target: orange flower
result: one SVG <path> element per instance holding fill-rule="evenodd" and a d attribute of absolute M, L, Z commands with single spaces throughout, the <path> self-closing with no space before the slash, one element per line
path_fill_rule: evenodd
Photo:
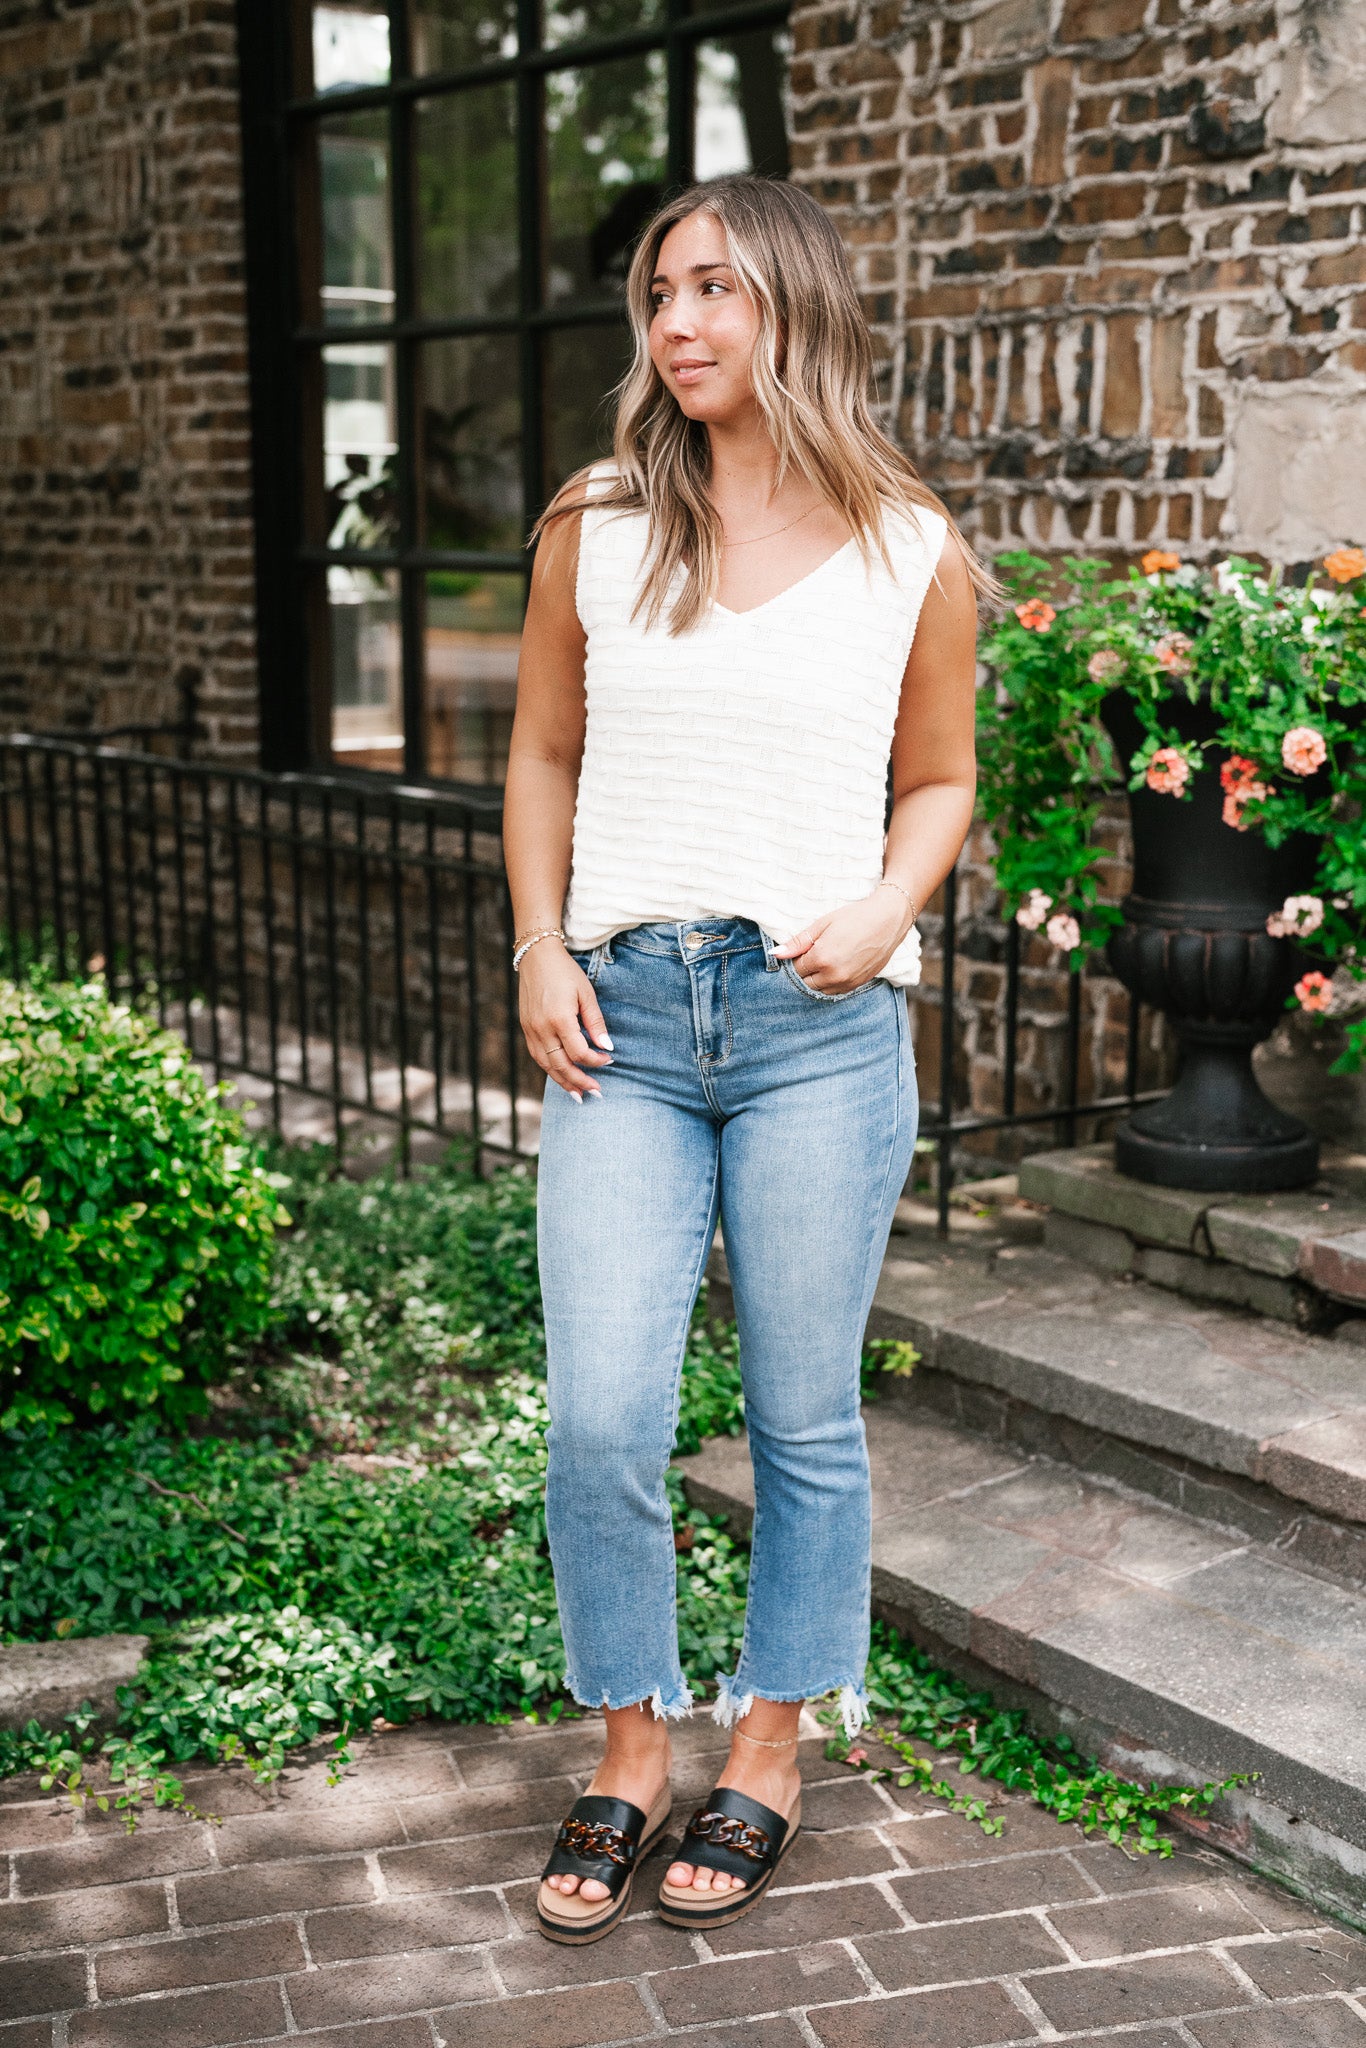
<path fill-rule="evenodd" d="M 1181 795 L 1190 776 L 1189 763 L 1176 748 L 1166 747 L 1154 751 L 1145 774 L 1148 787 L 1159 793 Z"/>
<path fill-rule="evenodd" d="M 1155 549 L 1147 552 L 1142 558 L 1141 564 L 1142 572 L 1146 575 L 1175 571 L 1180 567 L 1179 556 L 1169 551 Z"/>
<path fill-rule="evenodd" d="M 1042 632 L 1048 629 L 1056 617 L 1056 612 L 1054 608 L 1041 599 L 1033 598 L 1015 608 L 1017 618 L 1024 629 Z"/>
<path fill-rule="evenodd" d="M 1233 755 L 1222 764 L 1220 774 L 1221 786 L 1227 794 L 1235 794 L 1255 781 L 1257 774 L 1257 764 L 1248 757 Z"/>
<path fill-rule="evenodd" d="M 1325 558 L 1323 566 L 1331 579 L 1338 583 L 1346 583 L 1366 574 L 1366 551 L 1357 547 L 1344 547 L 1334 551 Z"/>
<path fill-rule="evenodd" d="M 1302 1008 L 1310 1013 L 1323 1012 L 1329 1008 L 1332 995 L 1332 984 L 1327 976 L 1317 971 L 1312 971 L 1303 976 L 1295 985 L 1294 993 Z"/>

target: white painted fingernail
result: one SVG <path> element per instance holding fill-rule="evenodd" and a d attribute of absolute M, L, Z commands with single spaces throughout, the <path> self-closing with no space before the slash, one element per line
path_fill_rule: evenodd
<path fill-rule="evenodd" d="M 582 1104 L 582 1094 L 578 1091 L 570 1090 L 569 1093 L 572 1100 L 579 1104 Z"/>
<path fill-rule="evenodd" d="M 614 1044 L 605 1030 L 597 1035 L 596 1042 L 601 1048 L 610 1052 L 614 1050 Z"/>

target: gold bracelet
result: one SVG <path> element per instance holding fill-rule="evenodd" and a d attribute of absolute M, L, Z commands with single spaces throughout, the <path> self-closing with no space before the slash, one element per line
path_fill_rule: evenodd
<path fill-rule="evenodd" d="M 529 950 L 546 938 L 559 938 L 562 942 L 566 936 L 559 927 L 549 927 L 525 935 L 515 946 L 512 958 L 513 971 L 518 973 L 523 958 Z"/>
<path fill-rule="evenodd" d="M 899 884 L 885 876 L 876 886 L 881 887 L 891 887 L 903 896 L 911 913 L 911 923 L 915 922 L 919 913 L 909 893 Z"/>

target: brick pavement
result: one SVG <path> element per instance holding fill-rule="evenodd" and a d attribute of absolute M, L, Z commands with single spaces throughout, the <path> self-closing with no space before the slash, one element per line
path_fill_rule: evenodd
<path fill-rule="evenodd" d="M 1170 1863 L 1133 1859 L 1057 1824 L 1024 1801 L 998 1796 L 1006 1830 L 998 1840 L 913 1793 L 870 1784 L 825 1761 L 815 1732 L 803 1745 L 807 1832 L 782 1869 L 783 1885 L 751 1916 L 704 1939 L 663 1927 L 648 1906 L 668 1849 L 649 1859 L 634 1916 L 604 1943 L 576 1950 L 546 1944 L 532 1929 L 534 1881 L 556 1821 L 591 1769 L 598 1733 L 591 1721 L 548 1730 L 420 1726 L 371 1738 L 342 1787 L 328 1788 L 321 1764 L 299 1766 L 266 1796 L 239 1770 L 194 1779 L 191 1796 L 223 1817 L 219 1826 L 155 1814 L 131 1837 L 105 1818 L 82 1822 L 17 1782 L 0 1790 L 0 2048 L 213 2048 L 297 2040 L 324 2048 L 581 2048 L 669 2039 L 707 2048 L 971 2048 L 1042 2041 L 1175 2048 L 1366 2048 L 1366 1943 L 1211 1852 L 1182 1850 Z M 702 1720 L 678 1732 L 677 1812 L 708 1790 L 724 1744 Z"/>

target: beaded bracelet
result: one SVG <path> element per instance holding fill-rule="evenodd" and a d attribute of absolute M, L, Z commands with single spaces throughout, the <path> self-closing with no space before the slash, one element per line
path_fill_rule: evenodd
<path fill-rule="evenodd" d="M 545 928 L 536 931 L 522 938 L 517 944 L 513 952 L 512 963 L 513 971 L 518 973 L 522 960 L 529 950 L 545 938 L 557 938 L 563 941 L 565 936 L 560 928 Z"/>

